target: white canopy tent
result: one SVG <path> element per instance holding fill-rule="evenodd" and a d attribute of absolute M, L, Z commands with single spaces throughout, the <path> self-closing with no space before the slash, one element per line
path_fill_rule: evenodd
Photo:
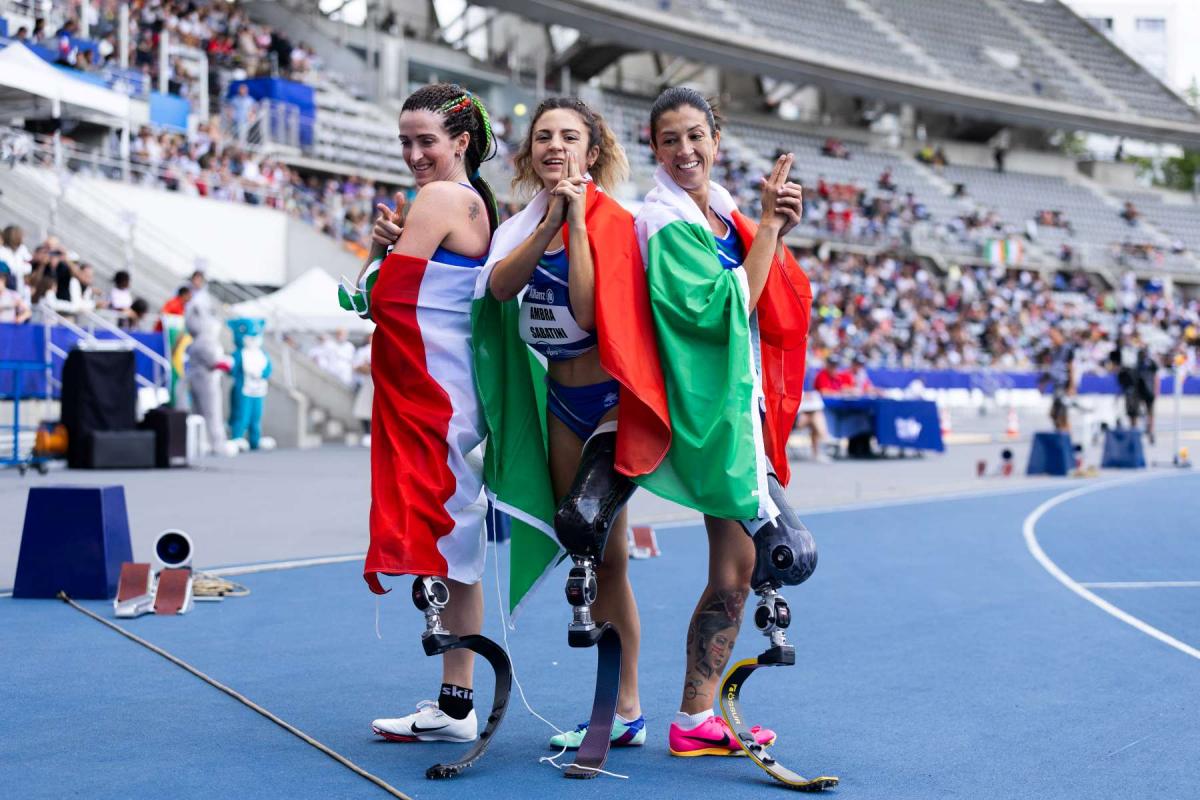
<path fill-rule="evenodd" d="M 230 317 L 265 318 L 268 330 L 296 332 L 332 332 L 341 328 L 353 333 L 365 333 L 374 329 L 374 324 L 342 309 L 338 303 L 338 282 L 321 269 L 314 267 L 275 292 L 258 298 L 233 305 L 228 310 Z"/>
<path fill-rule="evenodd" d="M 48 100 L 50 115 L 56 118 L 65 115 L 88 118 L 101 117 L 121 121 L 129 119 L 133 108 L 130 98 L 122 93 L 73 77 L 49 64 L 23 45 L 11 44 L 0 51 L 0 109 L 10 116 L 33 116 Z M 144 111 L 136 116 L 145 117 Z"/>

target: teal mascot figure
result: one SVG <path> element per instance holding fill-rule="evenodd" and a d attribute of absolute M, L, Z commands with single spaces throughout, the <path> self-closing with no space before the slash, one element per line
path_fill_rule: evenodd
<path fill-rule="evenodd" d="M 239 318 L 227 322 L 232 331 L 235 345 L 231 372 L 230 425 L 232 442 L 241 450 L 269 450 L 274 448 L 276 443 L 271 437 L 262 436 L 262 419 L 265 399 L 268 392 L 268 381 L 272 368 L 271 360 L 262 347 L 265 321 L 261 319 Z"/>

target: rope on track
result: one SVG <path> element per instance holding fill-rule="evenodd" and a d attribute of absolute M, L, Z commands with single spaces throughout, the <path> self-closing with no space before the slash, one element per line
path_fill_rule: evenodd
<path fill-rule="evenodd" d="M 175 656 L 123 628 L 83 607 L 69 597 L 65 591 L 60 591 L 56 597 L 76 610 L 153 652 L 238 701 L 344 766 L 356 774 L 375 784 L 391 795 L 402 800 L 413 800 L 410 797 L 373 774 L 368 772 L 351 761 L 231 688 L 223 684 Z"/>

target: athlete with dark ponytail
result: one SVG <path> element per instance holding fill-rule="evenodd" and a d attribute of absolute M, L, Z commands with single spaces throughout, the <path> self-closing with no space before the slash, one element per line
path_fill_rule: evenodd
<path fill-rule="evenodd" d="M 494 195 L 478 169 L 496 150 L 487 113 L 477 96 L 455 84 L 433 84 L 419 89 L 404 102 L 398 124 L 404 159 L 419 188 L 406 213 L 400 194 L 394 211 L 380 204 L 369 257 L 355 291 L 343 291 L 342 304 L 377 322 L 372 349 L 373 404 L 371 538 L 363 575 L 374 592 L 384 594 L 379 575 L 418 575 L 412 595 L 428 620 L 423 641 L 427 654 L 443 653 L 443 682 L 438 701 L 419 702 L 416 713 L 373 721 L 374 733 L 393 741 L 474 741 L 479 734 L 473 699 L 474 652 L 462 646 L 437 646 L 457 638 L 479 642 L 483 609 L 482 589 L 485 543 L 481 460 L 474 452 L 484 438 L 485 427 L 474 386 L 470 313 L 475 284 L 498 222 Z"/>

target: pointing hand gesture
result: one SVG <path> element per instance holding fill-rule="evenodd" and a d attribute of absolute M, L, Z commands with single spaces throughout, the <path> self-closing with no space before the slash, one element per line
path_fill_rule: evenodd
<path fill-rule="evenodd" d="M 401 235 L 404 223 L 404 212 L 406 201 L 403 192 L 396 192 L 394 198 L 396 207 L 394 211 L 383 203 L 377 204 L 376 209 L 379 213 L 372 230 L 372 242 L 385 247 L 395 246 Z"/>

